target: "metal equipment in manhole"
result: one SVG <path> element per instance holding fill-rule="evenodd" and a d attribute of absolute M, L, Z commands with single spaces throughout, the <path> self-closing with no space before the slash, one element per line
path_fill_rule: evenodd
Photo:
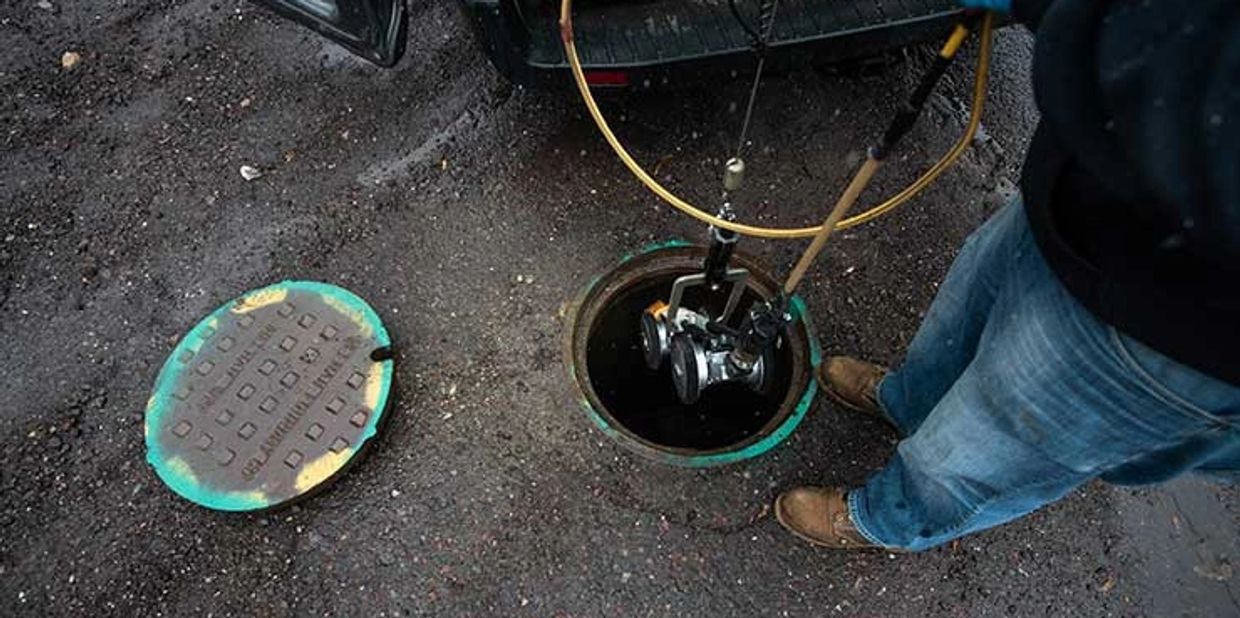
<path fill-rule="evenodd" d="M 699 270 L 675 277 L 667 293 L 644 307 L 640 317 L 641 343 L 647 368 L 654 371 L 666 366 L 680 404 L 693 407 L 706 391 L 739 384 L 760 395 L 768 390 L 781 369 L 773 361 L 773 351 L 786 337 L 795 315 L 788 308 L 796 289 L 834 231 L 874 219 L 919 193 L 947 169 L 968 146 L 980 122 L 989 62 L 993 15 L 966 14 L 876 143 L 867 150 L 867 157 L 821 224 L 815 228 L 783 229 L 758 227 L 737 223 L 731 198 L 744 182 L 745 164 L 743 153 L 778 8 L 778 0 L 761 0 L 753 23 L 748 22 L 731 2 L 733 13 L 750 37 L 757 61 L 735 153 L 725 164 L 723 172 L 723 201 L 713 217 L 665 188 L 638 164 L 612 131 L 593 96 L 576 50 L 572 18 L 572 0 L 563 0 L 560 21 L 565 52 L 580 93 L 602 135 L 635 177 L 663 200 L 683 212 L 709 224 L 709 248 Z M 851 218 L 844 219 L 890 152 L 910 130 L 932 92 L 977 22 L 982 21 L 982 48 L 976 73 L 973 107 L 966 132 L 952 149 L 911 185 L 893 197 Z M 781 287 L 771 295 L 751 300 L 738 326 L 731 323 L 753 271 L 731 264 L 740 234 L 769 238 L 813 238 Z M 685 293 L 692 288 L 703 288 L 696 304 L 685 303 Z M 711 309 L 709 303 L 716 294 L 726 299 Z M 579 386 L 588 391 L 592 386 L 579 380 Z"/>

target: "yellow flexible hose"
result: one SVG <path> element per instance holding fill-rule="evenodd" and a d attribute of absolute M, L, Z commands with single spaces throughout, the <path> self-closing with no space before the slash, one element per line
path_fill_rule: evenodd
<path fill-rule="evenodd" d="M 563 45 L 574 78 L 583 100 L 599 130 L 626 167 L 649 189 L 676 209 L 707 224 L 753 237 L 776 239 L 806 238 L 816 236 L 823 226 L 796 228 L 774 228 L 743 224 L 716 217 L 682 199 L 664 187 L 642 168 L 619 141 L 608 124 L 590 90 L 575 46 L 571 14 L 572 0 L 561 0 L 560 28 Z M 910 185 L 885 201 L 859 214 L 839 221 L 835 230 L 845 229 L 874 219 L 909 200 L 935 180 L 960 157 L 970 144 L 980 124 L 983 113 L 992 44 L 993 14 L 988 12 L 984 17 L 981 34 L 981 48 L 975 76 L 973 98 L 969 120 L 965 132 L 947 153 Z"/>

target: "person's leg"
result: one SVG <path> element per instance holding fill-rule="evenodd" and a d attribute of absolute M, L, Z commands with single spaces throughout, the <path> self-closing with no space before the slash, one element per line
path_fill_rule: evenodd
<path fill-rule="evenodd" d="M 954 261 L 933 302 L 906 353 L 903 363 L 884 378 L 878 388 L 878 403 L 904 435 L 911 435 L 961 375 L 973 358 L 983 329 L 997 296 L 1004 284 L 1025 224 L 1023 211 L 1018 202 L 1012 202 L 997 212 L 980 228 L 970 235 Z"/>
<path fill-rule="evenodd" d="M 1206 474 L 1216 480 L 1235 483 L 1240 479 L 1240 421 L 1240 401 L 1232 401 L 1230 407 L 1223 405 L 1210 413 L 1219 419 L 1211 431 L 1204 432 L 1187 441 L 1156 450 L 1107 471 L 1100 476 L 1105 482 L 1122 485 L 1143 485 L 1168 480 L 1178 471 L 1189 469 Z M 1149 384 L 1157 385 L 1167 398 L 1178 399 L 1177 392 L 1194 392 L 1199 386 L 1194 382 L 1182 383 L 1185 374 L 1177 362 L 1120 333 L 1115 340 L 1118 351 L 1137 372 L 1147 375 Z"/>
<path fill-rule="evenodd" d="M 1048 269 L 1022 222 L 1007 280 L 990 311 L 974 356 L 915 433 L 899 445 L 896 456 L 885 468 L 848 496 L 850 519 L 864 538 L 881 545 L 918 550 L 1014 519 L 1059 498 L 1086 480 L 1139 463 L 1142 474 L 1163 479 L 1193 468 L 1234 447 L 1240 427 L 1240 388 L 1211 378 L 1144 348 L 1137 350 L 1132 341 L 1096 319 L 1074 300 Z"/>

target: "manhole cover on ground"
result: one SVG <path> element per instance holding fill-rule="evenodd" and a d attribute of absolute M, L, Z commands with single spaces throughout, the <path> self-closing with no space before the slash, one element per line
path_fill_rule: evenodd
<path fill-rule="evenodd" d="M 303 496 L 337 476 L 375 433 L 385 411 L 393 375 L 389 336 L 375 311 L 361 299 L 345 289 L 317 282 L 289 281 L 252 291 L 212 312 L 178 343 L 162 368 L 146 410 L 145 429 L 148 460 L 166 484 L 184 498 L 212 509 L 246 511 L 275 507 Z"/>

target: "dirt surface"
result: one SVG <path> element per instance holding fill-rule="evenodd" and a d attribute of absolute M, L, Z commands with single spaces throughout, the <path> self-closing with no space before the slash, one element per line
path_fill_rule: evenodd
<path fill-rule="evenodd" d="M 0 5 L 0 229 L 0 362 L 7 391 L 0 418 L 0 615 L 130 615 L 895 616 L 1236 615 L 1237 494 L 1192 481 L 1137 492 L 1093 485 L 1026 519 L 917 556 L 820 551 L 782 533 L 766 507 L 779 490 L 800 483 L 859 483 L 885 460 L 894 439 L 883 427 L 820 402 L 788 443 L 756 461 L 700 472 L 639 461 L 608 441 L 581 414 L 561 359 L 564 302 L 620 255 L 668 237 L 701 238 L 701 227 L 669 211 L 626 176 L 569 92 L 533 93 L 506 86 L 486 63 L 452 2 L 413 1 L 410 53 L 393 71 L 374 68 L 243 2 L 11 0 Z M 296 508 L 255 516 L 212 513 L 173 496 L 144 462 L 142 411 L 156 372 L 177 339 L 210 310 L 241 292 L 285 278 L 318 279 L 349 287 L 377 307 L 398 345 L 396 402 L 377 448 L 334 487 Z M 804 288 L 825 348 L 896 362 L 964 236 L 1008 196 L 1035 115 L 1028 86 L 1029 36 L 1014 29 L 1001 34 L 985 137 L 942 182 L 890 217 L 838 236 Z M 875 71 L 799 72 L 767 80 L 756 115 L 749 186 L 739 208 L 745 220 L 800 224 L 816 219 L 922 64 L 914 58 Z M 634 151 L 683 194 L 708 203 L 717 198 L 717 170 L 734 137 L 747 84 L 738 79 L 666 93 L 613 96 L 605 105 Z M 956 68 L 876 190 L 890 194 L 947 147 L 962 129 L 972 58 Z M 744 247 L 780 270 L 788 268 L 802 245 L 745 241 Z M 70 70 L 60 64 L 67 50 L 81 55 Z M 248 182 L 238 171 L 244 164 L 263 172 Z"/>

